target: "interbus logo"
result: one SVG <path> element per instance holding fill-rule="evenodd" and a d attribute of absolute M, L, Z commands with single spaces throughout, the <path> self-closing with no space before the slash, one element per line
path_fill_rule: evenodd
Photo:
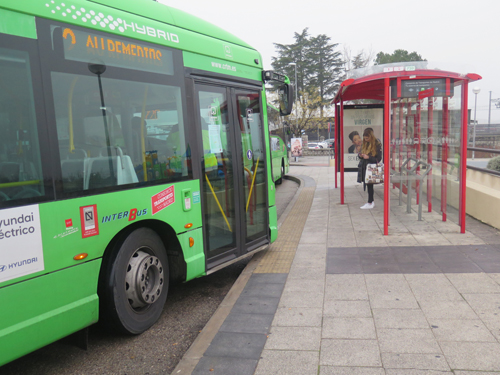
<path fill-rule="evenodd" d="M 95 26 L 99 26 L 103 29 L 108 29 L 114 32 L 117 30 L 121 33 L 123 33 L 127 30 L 131 30 L 136 33 L 150 36 L 151 37 L 162 39 L 174 43 L 179 43 L 179 38 L 177 34 L 172 33 L 159 29 L 144 25 L 140 25 L 135 22 L 127 23 L 126 20 L 119 18 L 115 18 L 111 15 L 106 15 L 102 12 L 98 12 L 81 7 L 77 7 L 68 3 L 52 0 L 45 4 L 52 14 L 57 14 L 63 17 L 71 18 L 76 21 L 79 21 L 85 24 L 89 23 Z"/>

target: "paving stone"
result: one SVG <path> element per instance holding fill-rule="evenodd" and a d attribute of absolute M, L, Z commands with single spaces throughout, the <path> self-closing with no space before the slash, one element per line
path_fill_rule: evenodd
<path fill-rule="evenodd" d="M 374 323 L 372 318 L 343 318 L 323 317 L 323 323 L 322 338 L 347 339 L 377 339 L 376 335 Z"/>
<path fill-rule="evenodd" d="M 274 314 L 278 305 L 280 299 L 273 297 L 247 296 L 240 296 L 233 307 L 231 312 L 240 313 L 245 313 L 268 314 Z"/>
<path fill-rule="evenodd" d="M 368 300 L 368 295 L 364 275 L 346 275 L 342 274 L 334 275 L 326 274 L 325 297 L 325 301 L 338 300 Z"/>
<path fill-rule="evenodd" d="M 372 312 L 374 317 L 376 328 L 429 328 L 429 325 L 423 313 L 420 309 L 373 309 Z"/>
<path fill-rule="evenodd" d="M 360 256 L 356 254 L 337 256 L 339 255 L 332 255 L 328 254 L 326 261 L 326 274 L 359 274 L 363 273 L 363 270 L 361 264 Z"/>
<path fill-rule="evenodd" d="M 434 246 L 439 245 L 450 245 L 451 243 L 450 241 L 445 238 L 442 234 L 438 234 L 434 233 L 422 234 L 413 234 L 413 236 L 420 246 L 421 245 L 425 246 L 428 245 Z"/>
<path fill-rule="evenodd" d="M 263 348 L 267 338 L 265 334 L 241 333 L 221 332 L 217 333 L 204 355 L 214 357 L 227 357 L 253 359 L 259 359 Z"/>
<path fill-rule="evenodd" d="M 234 375 L 253 375 L 258 363 L 258 359 L 230 358 L 226 357 L 202 357 L 198 363 L 195 369 L 191 374 L 194 375 L 210 374 L 217 375 L 225 375 L 229 374 Z"/>
<path fill-rule="evenodd" d="M 446 275 L 452 283 L 460 293 L 476 293 L 479 291 L 482 293 L 500 293 L 500 285 L 495 282 L 491 277 L 484 273 L 475 273 L 473 274 L 448 274 Z"/>
<path fill-rule="evenodd" d="M 418 301 L 422 300 L 433 301 L 431 300 L 442 301 L 463 301 L 462 297 L 455 287 L 446 276 L 441 273 L 437 274 L 412 274 L 404 275 L 415 297 Z"/>
<path fill-rule="evenodd" d="M 422 354 L 427 353 L 440 353 L 441 351 L 430 329 L 377 329 L 378 340 L 381 352 L 402 353 L 418 353 Z"/>
<path fill-rule="evenodd" d="M 324 244 L 318 245 L 309 245 L 299 244 L 297 247 L 296 252 L 295 259 L 303 259 L 303 257 L 309 257 L 313 256 L 314 257 L 323 258 L 323 260 L 326 256 L 326 247 Z"/>
<path fill-rule="evenodd" d="M 299 244 L 326 244 L 328 232 L 326 228 L 325 230 L 312 232 L 303 232 L 301 237 L 300 240 Z"/>
<path fill-rule="evenodd" d="M 273 314 L 243 314 L 231 312 L 226 318 L 219 331 L 224 332 L 257 333 L 267 334 L 269 332 L 274 316 Z"/>
<path fill-rule="evenodd" d="M 299 265 L 297 266 L 292 265 L 288 278 L 290 280 L 300 279 L 303 280 L 307 279 L 308 280 L 325 280 L 325 267 L 317 267 L 313 268 L 309 267 L 303 267 Z"/>
<path fill-rule="evenodd" d="M 304 253 L 298 254 L 296 252 L 295 257 L 293 263 L 294 264 L 300 265 L 302 267 L 314 267 L 323 268 L 324 270 L 325 264 L 326 253 L 323 255 L 309 254 L 302 252 Z M 322 245 L 322 246 L 326 248 L 326 245 Z"/>
<path fill-rule="evenodd" d="M 272 325 L 273 326 L 312 327 L 321 327 L 322 323 L 322 308 L 296 307 L 289 308 L 287 307 L 281 307 L 277 309 Z"/>
<path fill-rule="evenodd" d="M 453 374 L 453 372 L 449 371 L 426 370 L 408 369 L 386 369 L 386 375 L 438 375 Z"/>
<path fill-rule="evenodd" d="M 500 294 L 484 294 L 480 293 L 476 294 L 465 294 L 464 292 L 463 296 L 468 303 L 481 319 L 486 320 L 500 320 Z"/>
<path fill-rule="evenodd" d="M 383 365 L 385 369 L 407 369 L 428 370 L 449 371 L 450 369 L 443 354 L 416 354 L 410 353 L 406 354 L 400 353 L 381 353 Z"/>
<path fill-rule="evenodd" d="M 317 374 L 318 368 L 319 353 L 316 351 L 291 351 L 269 350 L 264 350 L 260 360 L 255 371 L 255 375 L 267 375 L 271 374 L 276 375 L 300 375 Z"/>
<path fill-rule="evenodd" d="M 418 304 L 415 298 L 412 293 L 408 291 L 392 290 L 395 288 L 387 288 L 387 290 L 379 292 L 369 292 L 370 303 L 373 308 L 385 308 L 408 309 L 414 309 L 418 308 Z"/>
<path fill-rule="evenodd" d="M 438 341 L 458 341 L 462 342 L 466 341 L 479 342 L 496 342 L 496 339 L 495 339 L 481 320 L 447 320 L 431 319 L 430 321 L 431 327 L 435 336 Z"/>
<path fill-rule="evenodd" d="M 321 343 L 320 361 L 320 365 L 335 366 L 348 366 L 377 367 L 382 365 L 381 361 L 379 348 L 377 340 L 343 340 L 323 339 Z"/>
<path fill-rule="evenodd" d="M 316 290 L 314 291 L 306 291 L 300 292 L 288 291 L 284 291 L 281 298 L 279 302 L 279 307 L 322 307 L 324 297 L 323 290 Z"/>
<path fill-rule="evenodd" d="M 246 285 L 240 296 L 264 297 L 280 298 L 283 290 L 284 286 L 283 284 L 269 284 L 255 283 L 250 285 Z"/>
<path fill-rule="evenodd" d="M 320 370 L 319 375 L 385 375 L 384 369 L 379 367 L 346 367 L 324 366 L 320 366 Z"/>
<path fill-rule="evenodd" d="M 273 326 L 268 336 L 264 349 L 275 350 L 314 350 L 319 351 L 321 339 L 321 327 L 279 327 Z"/>
<path fill-rule="evenodd" d="M 250 283 L 259 283 L 270 284 L 274 283 L 283 284 L 285 283 L 288 275 L 284 273 L 254 273 L 251 277 L 247 284 Z"/>
<path fill-rule="evenodd" d="M 319 292 L 324 293 L 325 279 L 295 279 L 293 280 L 288 280 L 286 284 L 283 292 L 285 293 L 304 292 L 308 293 L 313 292 Z"/>
<path fill-rule="evenodd" d="M 497 371 L 500 371 L 500 343 L 487 343 L 465 342 L 441 342 L 440 344 L 446 358 L 451 368 L 455 370 Z"/>
<path fill-rule="evenodd" d="M 334 300 L 332 301 L 325 301 L 324 304 L 323 315 L 328 316 L 340 318 L 340 317 L 347 318 L 371 318 L 372 316 L 370 305 L 369 301 L 344 301 Z"/>
<path fill-rule="evenodd" d="M 419 304 L 424 314 L 428 320 L 435 319 L 478 319 L 478 315 L 474 312 L 467 302 L 462 300 L 460 301 L 447 301 L 425 300 L 420 300 Z"/>
<path fill-rule="evenodd" d="M 492 279 L 498 284 L 500 285 L 500 273 L 489 273 L 488 276 Z M 500 271 L 500 268 L 499 269 Z"/>
<path fill-rule="evenodd" d="M 483 319 L 482 321 L 485 325 L 490 331 L 493 336 L 500 342 L 500 319 Z"/>

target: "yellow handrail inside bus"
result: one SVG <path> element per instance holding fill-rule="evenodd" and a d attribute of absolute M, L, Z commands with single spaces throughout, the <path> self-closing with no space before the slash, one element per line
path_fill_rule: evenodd
<path fill-rule="evenodd" d="M 208 178 L 207 174 L 205 174 L 206 181 L 207 181 L 210 188 L 217 204 L 225 220 L 230 232 L 232 232 L 232 230 L 225 214 L 223 209 L 222 208 L 216 195 Z"/>
<path fill-rule="evenodd" d="M 69 153 L 73 153 L 75 149 L 74 142 L 73 121 L 72 104 L 72 100 L 75 86 L 77 81 L 79 77 L 75 77 L 72 82 L 71 84 L 69 93 L 68 98 L 68 110 L 69 132 Z"/>
<path fill-rule="evenodd" d="M 248 210 L 248 208 L 251 197 L 254 184 L 258 168 L 259 161 L 260 157 L 257 160 L 255 169 L 254 170 L 252 182 L 250 189 L 248 198 L 246 208 L 246 213 Z"/>
<path fill-rule="evenodd" d="M 6 183 L 0 183 L 0 189 L 5 188 L 17 187 L 22 186 L 31 185 L 35 185 L 40 184 L 40 180 L 31 180 L 27 181 L 23 181 Z"/>
<path fill-rule="evenodd" d="M 143 165 L 144 181 L 147 181 L 147 174 L 146 155 L 145 145 L 144 128 L 145 110 L 147 97 L 148 89 L 149 86 L 146 86 L 145 90 L 141 115 L 141 145 L 142 153 Z"/>

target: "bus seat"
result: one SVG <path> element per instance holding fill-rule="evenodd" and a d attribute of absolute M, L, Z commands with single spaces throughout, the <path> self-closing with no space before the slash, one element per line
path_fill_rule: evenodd
<path fill-rule="evenodd" d="M 64 191 L 80 191 L 84 189 L 85 173 L 85 159 L 74 159 L 70 160 L 62 160 L 61 163 L 62 176 L 63 186 Z"/>
<path fill-rule="evenodd" d="M 60 149 L 60 159 L 62 160 L 75 159 L 83 159 L 87 158 L 87 154 L 85 150 L 81 149 L 76 149 L 72 152 L 71 152 L 66 148 L 62 149 Z"/>
<path fill-rule="evenodd" d="M 106 157 L 102 157 L 90 158 L 87 161 L 87 173 L 85 177 L 84 188 L 87 189 L 93 189 L 112 186 L 116 186 L 118 181 L 117 176 L 117 171 L 118 157 L 115 156 L 110 158 Z M 112 171 L 110 171 L 110 161 L 111 159 Z"/>
<path fill-rule="evenodd" d="M 72 152 L 65 148 L 60 150 L 60 155 L 63 187 L 64 191 L 80 191 L 84 189 L 85 174 L 86 168 L 85 161 L 87 158 L 87 154 L 85 150 L 81 149 L 76 149 Z"/>
<path fill-rule="evenodd" d="M 40 192 L 32 188 L 28 187 L 23 187 L 23 189 L 12 198 L 13 200 L 27 198 L 37 197 L 42 195 Z"/>
<path fill-rule="evenodd" d="M 113 157 L 123 157 L 123 152 L 121 148 L 119 147 L 111 146 L 109 147 L 104 147 L 100 148 L 99 153 L 100 156 L 103 157 L 107 157 L 110 155 Z M 108 154 L 108 150 L 109 148 L 109 152 Z"/>
<path fill-rule="evenodd" d="M 118 168 L 118 172 L 117 176 L 118 180 L 118 185 L 128 184 L 135 183 L 139 182 L 137 175 L 130 156 L 126 155 L 121 157 L 120 158 L 120 164 L 119 164 L 121 168 Z"/>
<path fill-rule="evenodd" d="M 15 162 L 3 162 L 1 163 L 0 164 L 0 183 L 19 182 L 20 170 L 20 164 Z"/>

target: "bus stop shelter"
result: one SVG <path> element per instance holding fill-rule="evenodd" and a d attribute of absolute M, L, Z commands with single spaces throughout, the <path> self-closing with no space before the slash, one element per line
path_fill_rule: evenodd
<path fill-rule="evenodd" d="M 468 83 L 481 79 L 476 73 L 462 74 L 441 70 L 427 69 L 427 62 L 412 62 L 381 65 L 351 71 L 350 77 L 343 82 L 332 102 L 335 106 L 335 185 L 337 189 L 337 176 L 340 172 L 340 202 L 345 205 L 344 172 L 357 171 L 358 159 L 357 154 L 364 129 L 370 127 L 382 143 L 384 170 L 384 235 L 388 235 L 390 222 L 390 189 L 399 189 L 399 204 L 404 200 L 410 214 L 413 197 L 420 210 L 417 219 L 421 219 L 422 207 L 431 213 L 433 202 L 439 204 L 443 222 L 447 220 L 447 206 L 458 208 L 460 232 L 465 234 L 466 192 L 466 174 L 468 131 Z"/>

